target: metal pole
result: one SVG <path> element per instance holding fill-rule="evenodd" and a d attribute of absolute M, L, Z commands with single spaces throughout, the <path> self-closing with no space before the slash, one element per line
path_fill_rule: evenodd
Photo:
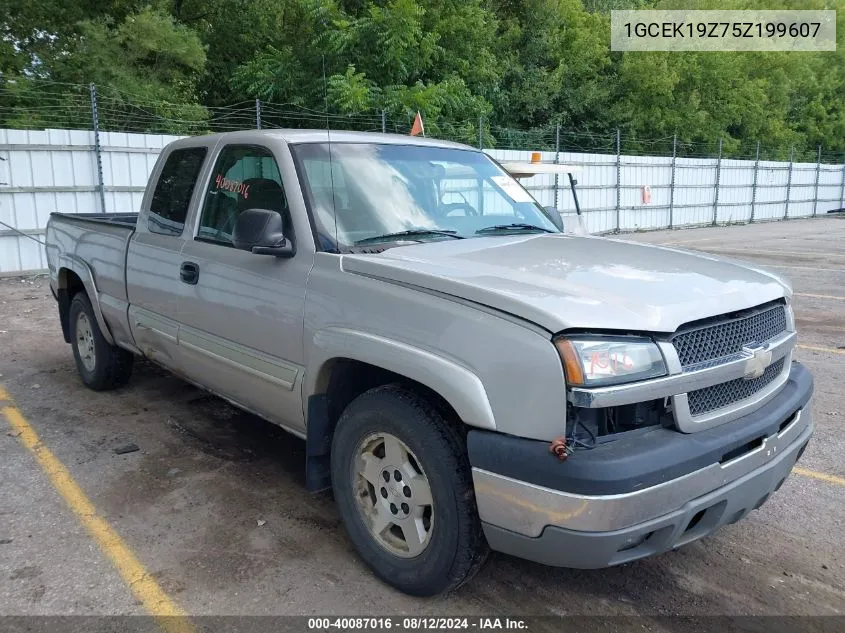
<path fill-rule="evenodd" d="M 102 213 L 106 212 L 104 192 L 104 182 L 102 164 L 102 157 L 100 139 L 100 133 L 98 111 L 97 95 L 95 83 L 90 83 L 90 90 L 92 119 L 94 134 L 94 144 L 98 182 L 98 187 L 100 202 L 100 209 Z"/>
<path fill-rule="evenodd" d="M 843 153 L 842 160 L 843 160 L 842 175 L 841 187 L 840 192 L 840 202 L 839 209 L 842 210 L 845 206 L 845 153 Z"/>
<path fill-rule="evenodd" d="M 788 177 L 786 197 L 785 212 L 783 219 L 788 219 L 789 207 L 790 200 L 791 194 L 791 184 L 793 168 L 794 156 L 794 146 L 790 146 L 790 155 Z"/>
<path fill-rule="evenodd" d="M 722 154 L 723 143 L 723 139 L 720 137 L 718 147 L 718 155 L 716 167 L 713 212 L 713 223 L 714 227 L 717 223 L 719 198 L 720 186 L 720 178 Z"/>
<path fill-rule="evenodd" d="M 572 194 L 574 203 L 576 210 L 576 214 L 580 217 L 582 214 L 579 201 L 576 193 L 575 186 L 575 180 L 572 173 L 568 172 L 568 177 L 570 185 L 570 189 Z"/>
<path fill-rule="evenodd" d="M 555 141 L 555 164 L 559 164 L 560 144 L 560 123 L 556 124 Z M 554 178 L 554 206 L 556 210 L 558 210 L 559 196 L 559 175 L 556 171 Z"/>
<path fill-rule="evenodd" d="M 261 130 L 262 128 L 261 104 L 260 99 L 256 97 L 255 102 L 256 129 Z"/>
<path fill-rule="evenodd" d="M 756 154 L 753 177 L 752 189 L 752 193 L 750 223 L 754 222 L 756 199 L 758 176 L 760 153 L 760 141 L 757 141 Z"/>
<path fill-rule="evenodd" d="M 381 111 L 381 121 L 382 133 L 386 133 L 386 112 L 383 108 Z"/>
<path fill-rule="evenodd" d="M 818 189 L 820 172 L 820 166 L 822 146 L 818 145 L 817 162 L 815 177 L 814 191 L 813 208 L 812 217 L 815 217 L 817 213 L 818 193 Z"/>
<path fill-rule="evenodd" d="M 616 231 L 619 232 L 621 228 L 620 209 L 621 211 L 621 137 L 619 127 L 616 130 L 616 198 L 615 207 Z"/>
<path fill-rule="evenodd" d="M 670 197 L 669 214 L 669 224 L 668 228 L 673 228 L 674 200 L 676 168 L 677 146 L 677 134 L 673 134 L 673 151 L 671 167 Z"/>
<path fill-rule="evenodd" d="M 484 206 L 485 199 L 483 185 L 483 181 L 479 178 L 477 181 L 478 208 L 482 216 L 484 213 Z M 478 116 L 478 145 L 479 149 L 483 150 L 483 116 Z"/>

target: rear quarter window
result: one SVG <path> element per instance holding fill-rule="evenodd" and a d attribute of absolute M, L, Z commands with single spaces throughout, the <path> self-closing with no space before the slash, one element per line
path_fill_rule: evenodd
<path fill-rule="evenodd" d="M 205 147 L 175 149 L 168 157 L 158 179 L 151 203 L 148 221 L 148 231 L 155 233 L 174 236 L 182 235 L 192 195 L 207 152 Z"/>

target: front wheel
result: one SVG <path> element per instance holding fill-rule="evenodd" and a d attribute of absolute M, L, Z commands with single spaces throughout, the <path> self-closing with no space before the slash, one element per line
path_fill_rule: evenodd
<path fill-rule="evenodd" d="M 77 293 L 71 302 L 69 314 L 69 320 L 71 332 L 71 343 L 78 372 L 84 384 L 95 391 L 113 389 L 126 384 L 131 376 L 134 358 L 130 352 L 109 343 L 103 335 L 96 320 L 90 301 L 84 293 Z"/>
<path fill-rule="evenodd" d="M 488 550 L 477 513 L 471 475 L 462 434 L 442 416 L 430 402 L 414 392 L 397 385 L 387 385 L 370 390 L 357 398 L 347 407 L 338 423 L 332 446 L 332 482 L 336 501 L 349 536 L 365 563 L 385 582 L 411 595 L 431 596 L 457 588 L 476 573 L 487 556 Z"/>

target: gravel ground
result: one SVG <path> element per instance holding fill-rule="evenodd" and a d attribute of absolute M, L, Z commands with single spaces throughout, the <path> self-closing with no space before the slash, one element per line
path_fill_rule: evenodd
<path fill-rule="evenodd" d="M 310 496 L 304 489 L 304 443 L 269 424 L 237 410 L 145 362 L 138 363 L 130 386 L 114 393 L 94 393 L 84 388 L 76 374 L 70 348 L 62 339 L 56 308 L 45 279 L 0 279 L 0 380 L 31 424 L 167 593 L 191 614 L 321 614 L 636 615 L 845 614 L 845 486 L 795 473 L 768 503 L 741 522 L 674 552 L 612 569 L 583 571 L 550 568 L 496 554 L 473 582 L 448 597 L 424 600 L 405 596 L 377 581 L 355 556 L 329 494 Z M 144 612 L 111 564 L 90 539 L 33 459 L 0 421 L 0 614 L 135 614 Z M 793 281 L 801 345 L 845 351 L 845 221 L 826 218 L 764 225 L 647 233 L 624 237 L 706 251 L 772 266 Z M 845 442 L 843 438 L 845 355 L 801 348 L 796 356 L 816 374 L 815 435 L 801 463 L 805 469 L 845 478 Z M 118 456 L 113 449 L 131 442 L 139 446 L 138 452 Z"/>

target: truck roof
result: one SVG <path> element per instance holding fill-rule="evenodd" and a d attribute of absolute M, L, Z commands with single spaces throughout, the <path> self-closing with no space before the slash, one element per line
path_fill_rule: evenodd
<path fill-rule="evenodd" d="M 215 134 L 198 137 L 188 137 L 175 142 L 175 144 L 190 146 L 197 139 L 201 138 L 204 145 L 210 140 L 219 139 L 229 143 L 253 143 L 258 142 L 262 139 L 279 139 L 292 144 L 303 143 L 325 143 L 330 139 L 332 143 L 374 143 L 451 148 L 476 151 L 481 151 L 464 144 L 437 139 L 432 139 L 415 136 L 395 134 L 387 134 L 379 132 L 363 132 L 336 130 L 328 131 L 324 129 L 272 129 L 268 130 L 247 130 Z"/>

